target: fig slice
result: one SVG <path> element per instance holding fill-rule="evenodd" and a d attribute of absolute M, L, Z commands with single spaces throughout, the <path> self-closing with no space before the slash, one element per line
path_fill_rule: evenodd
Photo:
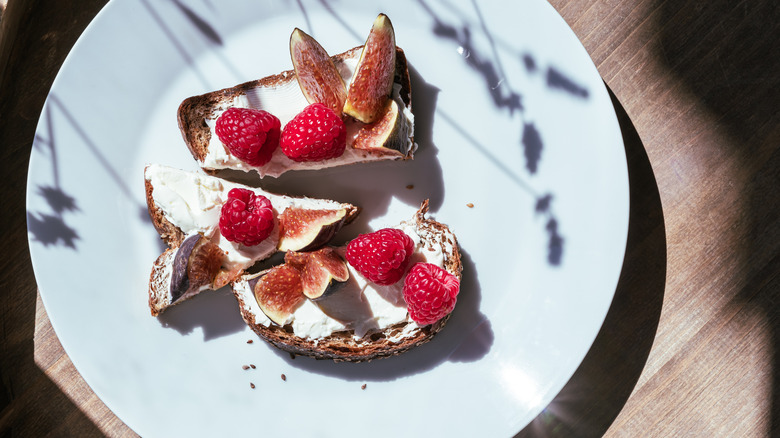
<path fill-rule="evenodd" d="M 252 288 L 257 302 L 264 314 L 275 323 L 281 326 L 285 325 L 293 313 L 305 300 L 303 293 L 301 273 L 295 266 L 284 264 L 271 268 L 266 274 L 259 278 Z"/>
<path fill-rule="evenodd" d="M 302 208 L 288 207 L 279 216 L 279 226 L 280 234 L 278 246 L 279 251 L 307 251 L 319 248 L 332 239 L 335 234 L 341 229 L 347 217 L 347 209 L 319 210 L 314 210 Z"/>
<path fill-rule="evenodd" d="M 186 238 L 178 248 L 173 263 L 170 288 L 172 304 L 189 292 L 195 291 L 203 286 L 211 285 L 219 274 L 225 253 L 217 246 L 200 234 L 195 234 Z"/>
<path fill-rule="evenodd" d="M 399 110 L 399 106 L 395 100 L 390 99 L 382 115 L 379 119 L 372 123 L 364 125 L 358 130 L 353 143 L 354 149 L 366 150 L 370 150 L 388 155 L 401 155 L 406 156 L 409 151 L 409 144 L 407 132 L 409 128 L 402 115 Z"/>
<path fill-rule="evenodd" d="M 290 36 L 290 50 L 293 67 L 301 90 L 309 103 L 321 103 L 330 108 L 340 117 L 347 95 L 346 86 L 334 63 L 326 51 L 315 39 L 296 27 Z"/>
<path fill-rule="evenodd" d="M 364 123 L 371 123 L 378 119 L 383 113 L 391 94 L 395 72 L 396 60 L 396 50 L 394 29 L 390 20 L 386 15 L 380 13 L 374 22 L 362 51 L 351 82 L 349 86 L 343 112 Z"/>
<path fill-rule="evenodd" d="M 326 247 L 312 252 L 288 252 L 285 256 L 285 263 L 296 267 L 300 270 L 303 290 L 305 296 L 314 301 L 327 296 L 338 290 L 349 278 L 349 271 L 345 259 L 332 248 Z"/>

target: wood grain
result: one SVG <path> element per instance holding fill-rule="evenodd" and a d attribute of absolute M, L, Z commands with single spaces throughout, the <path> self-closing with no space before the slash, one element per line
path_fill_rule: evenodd
<path fill-rule="evenodd" d="M 735 2 L 724 0 L 550 0 L 583 43 L 612 93 L 625 143 L 630 175 L 631 212 L 626 257 L 613 303 L 597 339 L 579 369 L 554 401 L 519 436 L 653 436 L 761 437 L 780 435 L 780 191 L 780 56 L 774 46 L 780 38 L 780 9 L 774 0 Z M 0 137 L 2 170 L 6 186 L 1 223 L 6 251 L 0 263 L 3 292 L 0 296 L 0 436 L 136 436 L 133 432 L 108 410 L 83 381 L 58 342 L 37 294 L 28 252 L 25 213 L 26 170 L 36 123 L 49 87 L 71 46 L 105 1 L 10 0 L 0 22 Z"/>

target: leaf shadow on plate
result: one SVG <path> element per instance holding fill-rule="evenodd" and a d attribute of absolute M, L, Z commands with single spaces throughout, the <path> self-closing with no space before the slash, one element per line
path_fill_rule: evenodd
<path fill-rule="evenodd" d="M 34 175 L 28 164 L 32 154 L 45 154 L 37 164 L 48 167 L 50 158 L 45 125 L 47 114 L 41 110 L 50 87 L 67 54 L 83 30 L 105 4 L 106 0 L 79 1 L 78 7 L 57 3 L 34 5 L 17 2 L 3 12 L 3 28 L 0 35 L 6 54 L 16 54 L 6 58 L 0 91 L 0 144 L 3 150 L 3 174 L 6 184 L 3 200 L 3 232 L 7 269 L 0 282 L 3 286 L 0 303 L 3 334 L 0 338 L 0 431 L 1 437 L 68 436 L 95 437 L 104 436 L 109 426 L 116 435 L 133 436 L 132 431 L 120 422 L 86 384 L 63 349 L 58 336 L 54 331 L 40 296 L 36 297 L 36 279 L 29 252 L 40 250 L 37 232 L 50 233 L 49 229 L 37 230 L 24 223 L 29 214 L 63 215 L 64 235 L 81 234 L 69 221 L 71 214 L 81 214 L 82 203 L 67 187 L 57 186 L 55 178 L 42 182 L 34 180 L 30 198 L 25 197 L 27 177 Z M 34 171 L 50 171 L 44 167 Z M 73 243 L 79 249 L 79 239 Z"/>
<path fill-rule="evenodd" d="M 221 36 L 211 24 L 205 19 L 188 6 L 184 4 L 179 0 L 173 0 L 174 4 L 181 12 L 202 35 L 213 44 L 221 46 L 224 44 Z"/>
<path fill-rule="evenodd" d="M 469 132 L 450 115 L 443 111 L 437 111 L 437 116 L 460 133 L 465 141 L 493 162 L 497 170 L 509 176 L 518 186 L 536 198 L 535 214 L 544 216 L 544 231 L 548 236 L 547 262 L 554 267 L 562 264 L 565 244 L 560 222 L 556 216 L 552 204 L 555 197 L 550 193 L 541 193 L 533 187 L 531 178 L 542 171 L 541 163 L 545 146 L 543 136 L 532 119 L 528 116 L 521 91 L 513 87 L 502 63 L 502 54 L 511 62 L 519 62 L 531 79 L 542 77 L 543 86 L 552 92 L 562 92 L 573 99 L 586 100 L 590 97 L 589 90 L 555 66 L 549 65 L 545 67 L 531 54 L 519 52 L 514 43 L 497 39 L 486 22 L 477 2 L 471 2 L 472 10 L 464 11 L 453 5 L 441 2 L 450 13 L 460 17 L 460 23 L 455 20 L 448 22 L 426 1 L 418 0 L 420 7 L 432 20 L 431 32 L 436 37 L 456 45 L 464 63 L 477 73 L 496 108 L 505 111 L 508 116 L 517 118 L 519 126 L 519 144 L 523 153 L 528 179 L 516 173 L 512 165 L 497 157 L 490 147 L 483 144 L 478 137 Z M 477 43 L 478 37 L 484 38 L 488 44 Z"/>
<path fill-rule="evenodd" d="M 627 114 L 615 96 L 609 90 L 621 129 L 628 162 L 630 201 L 629 224 L 625 257 L 612 303 L 602 326 L 585 358 L 568 382 L 549 405 L 528 425 L 515 436 L 524 438 L 540 436 L 551 437 L 586 436 L 598 437 L 604 434 L 622 409 L 634 388 L 647 361 L 659 322 L 664 297 L 667 265 L 666 236 L 661 199 L 650 162 L 640 138 Z"/>
<path fill-rule="evenodd" d="M 45 200 L 51 212 L 26 210 L 27 228 L 32 237 L 32 241 L 39 242 L 45 247 L 61 245 L 76 250 L 76 242 L 79 238 L 79 233 L 66 222 L 66 213 L 78 212 L 79 208 L 76 199 L 65 191 L 60 185 L 60 172 L 52 118 L 52 105 L 48 105 L 42 116 L 42 127 L 45 127 L 45 135 L 38 135 L 34 144 L 40 152 L 47 155 L 50 166 L 52 185 L 38 185 L 36 194 Z M 53 102 L 57 101 L 52 96 Z"/>
<path fill-rule="evenodd" d="M 447 361 L 461 363 L 474 362 L 486 356 L 493 344 L 494 334 L 490 322 L 484 314 L 479 311 L 481 299 L 481 290 L 477 273 L 473 261 L 467 252 L 461 252 L 464 275 L 456 307 L 444 328 L 430 342 L 414 348 L 400 355 L 361 363 L 335 362 L 328 360 L 318 360 L 307 357 L 293 356 L 268 344 L 265 346 L 291 366 L 312 373 L 335 377 L 348 381 L 390 381 L 403 377 L 425 372 L 434 368 Z"/>
<path fill-rule="evenodd" d="M 111 146 L 99 145 L 91 138 L 89 131 L 60 99 L 56 94 L 50 92 L 40 124 L 42 128 L 36 135 L 34 145 L 42 153 L 47 155 L 51 168 L 51 185 L 39 185 L 37 194 L 45 200 L 52 213 L 27 210 L 28 231 L 32 236 L 32 240 L 42 243 L 45 247 L 61 245 L 77 250 L 75 241 L 79 239 L 79 232 L 66 223 L 66 214 L 81 212 L 77 200 L 64 189 L 60 182 L 60 169 L 58 157 L 54 123 L 56 111 L 57 123 L 63 123 L 74 132 L 113 184 L 117 195 L 125 198 L 136 207 L 142 221 L 151 222 L 145 206 L 135 201 L 132 191 L 126 183 L 118 169 L 111 162 L 105 148 Z"/>
<path fill-rule="evenodd" d="M 551 65 L 545 68 L 529 53 L 517 53 L 513 43 L 496 39 L 485 20 L 477 2 L 472 2 L 473 10 L 467 12 L 461 11 L 451 5 L 446 5 L 449 10 L 460 16 L 461 23 L 447 22 L 424 0 L 418 0 L 422 8 L 433 20 L 432 31 L 434 36 L 457 44 L 457 49 L 466 64 L 480 76 L 491 99 L 496 107 L 506 111 L 511 116 L 518 115 L 521 127 L 520 141 L 526 160 L 525 166 L 530 175 L 537 174 L 545 143 L 534 123 L 527 115 L 522 93 L 511 85 L 510 78 L 505 72 L 502 62 L 501 51 L 509 53 L 510 62 L 520 62 L 530 76 L 542 74 L 545 86 L 551 90 L 563 92 L 572 97 L 580 99 L 588 99 L 590 95 L 588 89 L 570 77 L 560 69 Z M 476 41 L 478 32 L 487 40 L 487 47 L 481 46 Z M 472 25 L 475 16 L 478 26 Z"/>
<path fill-rule="evenodd" d="M 202 41 L 195 41 L 180 33 L 174 31 L 176 25 L 167 21 L 173 17 L 162 11 L 167 6 L 161 2 L 150 2 L 146 0 L 141 0 L 141 4 L 153 20 L 159 29 L 180 55 L 182 60 L 206 90 L 214 89 L 214 84 L 203 70 L 199 68 L 191 51 L 192 47 L 205 42 L 208 49 L 219 58 L 220 62 L 232 75 L 236 82 L 245 76 L 241 74 L 232 61 L 223 55 L 220 48 L 224 46 L 224 39 L 218 29 L 209 20 L 214 9 L 214 5 L 209 2 L 203 2 L 202 6 L 207 9 L 208 13 L 196 11 L 192 4 L 189 5 L 179 0 L 175 0 L 171 2 L 177 10 L 202 37 Z"/>

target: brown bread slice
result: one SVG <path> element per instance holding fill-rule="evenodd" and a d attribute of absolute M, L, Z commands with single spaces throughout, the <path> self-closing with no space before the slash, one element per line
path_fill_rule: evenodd
<path fill-rule="evenodd" d="M 257 170 L 261 177 L 266 174 L 276 176 L 289 170 L 310 169 L 312 163 L 295 163 L 283 156 L 281 150 L 275 151 L 275 161 L 281 160 L 281 164 L 267 165 L 262 168 L 254 168 L 244 164 L 239 167 L 203 163 L 208 154 L 213 133 L 206 120 L 215 121 L 220 113 L 233 105 L 233 100 L 239 97 L 255 96 L 260 89 L 272 89 L 289 86 L 298 87 L 295 73 L 292 69 L 277 74 L 227 88 L 187 98 L 180 105 L 178 112 L 178 125 L 184 140 L 193 157 L 206 172 L 213 172 L 220 169 Z M 362 145 L 360 149 L 352 148 L 352 135 L 362 126 L 370 127 L 347 117 L 348 142 L 346 160 L 330 160 L 316 164 L 318 166 L 329 167 L 370 161 L 408 159 L 412 158 L 415 149 L 413 128 L 397 130 L 393 139 L 376 140 L 375 144 Z M 402 49 L 397 48 L 396 59 L 395 86 L 398 90 L 397 102 L 402 112 L 406 108 L 410 109 L 412 104 L 411 85 L 406 57 Z M 358 46 L 345 52 L 332 56 L 335 65 L 342 71 L 350 70 L 345 61 L 358 60 L 363 46 Z M 389 145 L 407 144 L 409 149 L 399 151 L 382 146 Z M 264 109 L 263 99 L 254 99 L 248 106 Z M 218 140 L 216 143 L 226 150 Z"/>
<path fill-rule="evenodd" d="M 161 238 L 169 247 L 158 258 L 155 262 L 150 276 L 149 291 L 149 302 L 152 315 L 155 316 L 171 305 L 177 304 L 198 294 L 202 290 L 190 291 L 172 303 L 170 287 L 174 258 L 177 250 L 187 236 L 193 234 L 193 230 L 184 230 L 170 218 L 166 214 L 154 198 L 155 184 L 160 182 L 151 177 L 148 170 L 157 165 L 151 165 L 146 168 L 144 180 L 148 213 L 154 226 Z M 268 197 L 279 214 L 285 210 L 278 205 L 289 203 L 305 202 L 314 208 L 325 209 L 346 209 L 346 214 L 341 225 L 346 225 L 353 221 L 360 212 L 360 208 L 354 205 L 325 199 L 316 199 L 272 194 L 261 189 L 228 182 L 212 176 L 158 166 L 176 172 L 184 173 L 204 181 L 218 181 L 228 188 L 237 187 L 247 188 Z M 219 286 L 225 285 L 243 273 L 242 269 L 237 271 L 223 272 Z M 218 229 L 210 239 L 214 241 L 218 233 Z M 273 252 L 262 258 L 258 258 L 255 262 L 271 256 Z"/>
<path fill-rule="evenodd" d="M 337 361 L 360 362 L 397 355 L 430 341 L 446 324 L 449 315 L 434 324 L 422 327 L 412 332 L 410 336 L 404 337 L 397 341 L 392 341 L 393 337 L 401 333 L 410 322 L 401 322 L 382 331 L 370 332 L 360 339 L 354 339 L 352 331 L 336 332 L 324 338 L 306 339 L 295 335 L 290 325 L 280 326 L 273 323 L 266 325 L 256 322 L 258 307 L 250 301 L 255 299 L 248 284 L 249 279 L 258 276 L 248 274 L 233 282 L 233 291 L 237 299 L 243 319 L 257 335 L 276 347 L 293 354 Z M 444 269 L 461 279 L 462 264 L 456 237 L 446 225 L 425 217 L 428 209 L 428 201 L 425 201 L 413 219 L 423 246 L 441 246 L 444 256 Z"/>

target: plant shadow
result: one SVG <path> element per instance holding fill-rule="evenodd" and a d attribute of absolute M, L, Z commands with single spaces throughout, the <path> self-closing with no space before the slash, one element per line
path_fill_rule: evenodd
<path fill-rule="evenodd" d="M 568 382 L 549 405 L 515 437 L 566 437 L 571 436 L 598 437 L 604 434 L 622 409 L 638 380 L 649 355 L 659 322 L 664 295 L 667 265 L 665 226 L 660 196 L 651 165 L 640 138 L 626 112 L 613 93 L 609 90 L 621 129 L 628 163 L 630 200 L 629 225 L 625 258 L 612 303 L 601 328 L 585 358 Z"/>

